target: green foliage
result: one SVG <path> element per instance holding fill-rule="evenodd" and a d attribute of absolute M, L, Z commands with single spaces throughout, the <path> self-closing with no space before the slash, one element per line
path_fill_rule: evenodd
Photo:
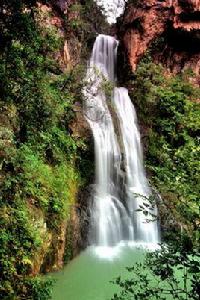
<path fill-rule="evenodd" d="M 175 242 L 168 244 L 168 246 L 164 245 L 160 249 L 155 252 L 149 252 L 144 263 L 138 263 L 132 267 L 127 268 L 131 275 L 130 279 L 124 280 L 119 277 L 113 282 L 121 288 L 120 294 L 115 294 L 112 300 L 126 300 L 130 299 L 135 300 L 156 300 L 154 299 L 163 300 L 172 300 L 176 299 L 181 300 L 199 300 L 200 284 L 200 257 L 199 252 L 194 250 L 191 243 L 187 237 L 175 240 Z"/>
<path fill-rule="evenodd" d="M 92 0 L 84 0 L 77 4 L 73 4 L 69 6 L 69 14 L 70 16 L 66 23 L 69 32 L 75 34 L 75 37 L 81 42 L 82 46 L 81 53 L 82 59 L 89 59 L 88 55 L 93 45 L 95 39 L 98 32 L 103 32 L 105 33 L 109 31 L 110 27 L 107 23 L 103 14 L 99 6 Z"/>
<path fill-rule="evenodd" d="M 25 199 L 33 199 L 36 206 L 41 208 L 46 216 L 47 220 L 46 221 L 49 228 L 55 227 L 59 225 L 61 220 L 67 216 L 68 208 L 74 200 L 74 186 L 78 184 L 79 176 L 75 173 L 73 165 L 63 159 L 62 163 L 56 164 L 53 166 L 46 163 L 28 146 L 24 145 L 18 150 L 16 159 L 12 162 L 16 169 L 20 171 L 17 176 L 17 183 L 20 196 Z"/>
<path fill-rule="evenodd" d="M 1 226 L 2 230 L 0 240 L 0 262 L 1 274 L 2 278 L 0 286 L 0 294 L 2 299 L 15 299 L 15 296 L 21 294 L 22 284 L 22 279 L 26 277 L 29 273 L 32 265 L 32 259 L 34 255 L 34 252 L 38 250 L 41 245 L 41 240 L 38 232 L 30 222 L 30 216 L 27 208 L 25 204 L 20 199 L 16 197 L 15 199 L 15 203 L 13 206 L 9 205 L 2 205 L 1 210 Z"/>
<path fill-rule="evenodd" d="M 74 119 L 73 107 L 80 85 L 78 80 L 80 73 L 76 72 L 63 74 L 55 60 L 55 53 L 60 51 L 61 41 L 57 31 L 50 27 L 41 26 L 41 17 L 36 7 L 36 1 L 9 1 L 3 0 L 0 9 L 0 39 L 1 43 L 0 56 L 0 74 L 1 78 L 0 87 L 1 92 L 0 97 L 1 108 L 0 135 L 1 139 L 0 144 L 0 226 L 2 230 L 0 240 L 0 299 L 39 299 L 44 300 L 50 298 L 50 282 L 30 275 L 35 272 L 35 265 L 47 246 L 49 235 L 56 234 L 63 223 L 69 216 L 70 208 L 75 203 L 77 190 L 85 181 L 81 177 L 88 160 L 87 153 L 88 149 L 82 138 L 71 136 L 70 124 Z M 83 174 L 89 176 L 90 172 Z M 81 156 L 86 156 L 82 161 Z"/>
<path fill-rule="evenodd" d="M 188 81 L 188 76 L 186 73 L 172 78 L 164 78 L 162 67 L 154 64 L 147 58 L 140 63 L 136 75 L 136 79 L 134 83 L 133 101 L 136 105 L 139 112 L 139 117 L 141 121 L 149 126 L 148 137 L 147 168 L 151 175 L 152 182 L 166 199 L 168 193 L 173 193 L 176 200 L 174 204 L 176 210 L 183 222 L 190 223 L 195 227 L 199 214 L 198 193 L 199 175 L 200 167 L 198 161 L 200 151 L 198 139 L 200 122 L 199 123 L 200 109 L 199 104 L 194 101 L 199 98 L 200 92 L 198 88 L 194 88 Z"/>
<path fill-rule="evenodd" d="M 26 299 L 40 300 L 47 300 L 51 299 L 52 286 L 53 282 L 51 279 L 47 279 L 49 280 L 39 277 L 36 278 L 28 279 L 26 282 L 28 294 L 26 297 Z"/>

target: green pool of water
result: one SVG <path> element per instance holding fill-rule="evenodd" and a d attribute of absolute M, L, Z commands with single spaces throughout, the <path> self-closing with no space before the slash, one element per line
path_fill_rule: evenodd
<path fill-rule="evenodd" d="M 105 300 L 109 299 L 118 291 L 118 287 L 110 282 L 110 281 L 119 276 L 126 278 L 128 277 L 129 273 L 126 268 L 134 265 L 134 263 L 143 261 L 144 255 L 144 250 L 125 246 L 118 248 L 116 248 L 114 254 L 112 249 L 96 248 L 89 248 L 72 261 L 61 271 L 52 275 L 56 280 L 53 292 L 52 300 Z M 111 259 L 106 258 L 107 254 Z M 111 250 L 111 254 L 107 252 Z"/>
<path fill-rule="evenodd" d="M 51 276 L 57 280 L 54 287 L 52 300 L 110 300 L 114 294 L 120 291 L 118 286 L 109 282 L 120 276 L 124 279 L 130 278 L 132 274 L 127 271 L 126 267 L 131 267 L 137 262 L 143 262 L 145 257 L 146 252 L 145 248 L 139 248 L 135 246 L 130 247 L 123 245 L 116 248 L 95 248 L 93 247 L 89 248 L 83 252 L 66 266 L 62 271 L 56 273 Z M 179 280 L 179 288 L 183 289 L 183 275 L 180 269 L 175 269 L 176 279 Z M 162 287 L 169 289 L 169 284 L 166 282 L 162 283 Z M 152 279 L 153 286 L 158 283 L 156 279 L 154 283 L 153 275 L 149 273 Z M 171 300 L 175 298 L 171 295 L 167 295 L 166 299 Z M 191 285 L 190 281 L 188 281 L 188 290 L 190 289 Z"/>

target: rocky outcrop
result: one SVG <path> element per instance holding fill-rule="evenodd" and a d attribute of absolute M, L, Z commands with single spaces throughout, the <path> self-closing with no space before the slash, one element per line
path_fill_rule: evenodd
<path fill-rule="evenodd" d="M 82 44 L 80 40 L 70 27 L 71 22 L 75 23 L 80 17 L 79 12 L 74 13 L 73 6 L 77 4 L 76 0 L 67 1 L 63 0 L 55 1 L 52 0 L 49 5 L 38 2 L 38 11 L 39 17 L 38 19 L 41 25 L 52 30 L 57 32 L 58 37 L 62 39 L 62 46 L 59 52 L 55 53 L 55 59 L 58 63 L 60 67 L 60 72 L 71 71 L 80 61 L 82 48 Z"/>
<path fill-rule="evenodd" d="M 154 43 L 153 48 L 154 46 L 153 52 L 155 60 L 164 63 L 169 72 L 177 73 L 189 67 L 196 75 L 196 82 L 199 83 L 200 67 L 200 0 L 170 0 L 162 1 L 152 0 L 142 1 L 138 0 L 127 5 L 124 16 L 121 19 L 119 23 L 119 35 L 128 56 L 129 62 L 133 71 L 135 70 L 138 63 L 146 51 Z M 160 40 L 164 41 L 161 46 Z"/>

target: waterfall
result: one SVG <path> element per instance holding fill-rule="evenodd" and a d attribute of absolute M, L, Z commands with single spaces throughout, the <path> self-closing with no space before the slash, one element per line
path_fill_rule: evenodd
<path fill-rule="evenodd" d="M 128 209 L 132 219 L 135 230 L 135 240 L 138 240 L 142 242 L 153 243 L 158 243 L 158 227 L 156 222 L 147 222 L 147 218 L 143 212 L 136 211 L 142 206 L 144 207 L 143 203 L 147 204 L 147 200 L 151 194 L 151 191 L 144 171 L 143 162 L 142 149 L 140 139 L 140 135 L 139 130 L 137 124 L 137 119 L 135 110 L 130 98 L 128 94 L 128 90 L 122 87 L 120 88 L 115 88 L 113 100 L 117 114 L 120 124 L 121 134 L 123 142 L 124 153 L 126 174 L 126 198 Z M 158 214 L 155 207 L 152 214 Z"/>
<path fill-rule="evenodd" d="M 91 207 L 91 243 L 100 246 L 111 246 L 116 245 L 122 241 L 133 241 L 149 243 L 158 243 L 159 236 L 156 222 L 147 222 L 147 218 L 141 211 L 137 211 L 146 199 L 152 194 L 145 175 L 143 164 L 142 150 L 135 109 L 130 100 L 127 89 L 115 87 L 116 83 L 116 71 L 115 73 L 117 55 L 118 41 L 113 37 L 100 34 L 96 39 L 88 66 L 86 78 L 86 84 L 83 93 L 85 100 L 84 112 L 93 134 L 95 146 L 96 177 L 95 192 L 93 196 Z M 156 214 L 156 208 L 153 212 Z"/>

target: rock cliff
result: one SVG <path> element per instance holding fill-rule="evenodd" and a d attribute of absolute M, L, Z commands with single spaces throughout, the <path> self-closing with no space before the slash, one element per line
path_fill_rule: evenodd
<path fill-rule="evenodd" d="M 119 34 L 120 38 L 123 42 L 123 45 L 128 57 L 132 70 L 134 71 L 139 61 L 147 50 L 154 47 L 153 52 L 155 61 L 163 63 L 169 72 L 177 73 L 184 69 L 190 68 L 196 74 L 196 83 L 199 84 L 200 76 L 200 5 L 200 1 L 196 0 L 168 0 L 164 1 L 150 0 L 142 1 L 131 1 L 127 4 L 124 16 L 121 19 L 119 23 Z"/>

